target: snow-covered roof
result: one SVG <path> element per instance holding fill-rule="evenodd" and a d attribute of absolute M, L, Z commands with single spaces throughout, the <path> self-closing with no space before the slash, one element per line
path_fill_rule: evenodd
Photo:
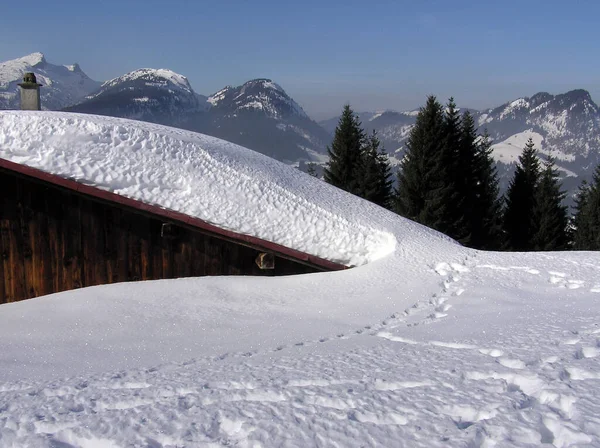
<path fill-rule="evenodd" d="M 391 213 L 337 189 L 268 157 L 228 142 L 204 135 L 163 126 L 115 118 L 55 112 L 0 111 L 0 158 L 144 202 L 200 219 L 218 227 L 271 242 L 340 264 L 356 266 L 380 259 L 396 249 L 396 239 L 392 233 L 374 224 L 373 216 L 381 216 L 384 223 Z"/>

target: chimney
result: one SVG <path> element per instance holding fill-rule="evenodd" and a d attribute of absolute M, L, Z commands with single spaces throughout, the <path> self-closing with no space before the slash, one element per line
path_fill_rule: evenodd
<path fill-rule="evenodd" d="M 40 91 L 41 84 L 37 83 L 35 74 L 31 72 L 28 72 L 24 74 L 23 82 L 18 84 L 20 86 L 21 110 L 41 110 Z"/>

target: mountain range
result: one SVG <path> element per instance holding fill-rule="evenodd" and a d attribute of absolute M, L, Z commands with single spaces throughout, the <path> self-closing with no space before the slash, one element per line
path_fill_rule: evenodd
<path fill-rule="evenodd" d="M 327 162 L 326 147 L 331 141 L 339 116 L 316 124 L 304 111 L 278 84 L 268 79 L 253 79 L 240 86 L 228 86 L 211 95 L 205 96 L 195 92 L 186 77 L 166 69 L 140 69 L 102 83 L 90 79 L 77 64 L 61 66 L 48 63 L 41 53 L 33 54 L 0 64 L 0 109 L 18 109 L 18 84 L 26 71 L 33 71 L 42 85 L 42 105 L 44 109 L 73 111 L 143 120 L 197 131 L 237 143 L 303 169 L 306 162 L 313 161 L 322 165 Z M 588 177 L 600 160 L 600 110 L 586 90 L 576 90 L 555 96 L 544 92 L 511 101 L 497 107 L 481 111 L 469 109 L 482 131 L 487 130 L 494 142 L 494 152 L 502 182 L 505 187 L 526 140 L 531 137 L 542 154 L 554 156 L 564 178 L 564 188 L 573 193 L 583 177 Z M 403 111 L 359 112 L 359 117 L 366 131 L 377 130 L 393 164 L 398 164 L 404 155 L 406 142 L 419 110 Z"/>
<path fill-rule="evenodd" d="M 78 64 L 68 65 L 55 65 L 48 63 L 42 53 L 34 53 L 21 58 L 0 63 L 0 109 L 18 109 L 20 102 L 17 84 L 22 81 L 25 72 L 34 72 L 38 82 L 42 84 L 41 95 L 42 108 L 46 110 L 58 110 L 81 101 L 87 95 L 95 91 L 100 87 L 101 83 L 90 79 L 81 69 Z"/>
<path fill-rule="evenodd" d="M 586 90 L 575 90 L 562 94 L 554 95 L 544 92 L 511 101 L 497 107 L 481 111 L 470 109 L 461 109 L 471 113 L 479 127 L 480 132 L 487 131 L 493 142 L 493 156 L 497 163 L 502 189 L 506 188 L 516 162 L 528 139 L 532 138 L 542 157 L 550 156 L 555 158 L 556 164 L 563 178 L 563 187 L 570 193 L 574 193 L 582 178 L 589 178 L 593 170 L 600 162 L 600 109 Z M 359 118 L 367 132 L 376 129 L 393 162 L 399 163 L 405 152 L 405 144 L 418 114 L 418 110 L 405 112 L 388 111 L 369 113 L 360 113 Z M 333 132 L 337 123 L 337 117 L 320 123 L 328 132 Z"/>

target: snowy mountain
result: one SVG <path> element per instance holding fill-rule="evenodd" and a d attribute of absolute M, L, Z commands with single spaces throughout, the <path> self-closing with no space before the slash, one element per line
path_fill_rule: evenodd
<path fill-rule="evenodd" d="M 49 110 L 58 110 L 78 102 L 84 97 L 98 88 L 100 83 L 89 78 L 81 69 L 78 64 L 68 65 L 55 65 L 48 63 L 42 53 L 34 53 L 24 57 L 0 63 L 0 109 L 20 109 L 19 88 L 17 84 L 22 82 L 24 73 L 33 72 L 36 76 L 38 82 L 42 84 L 41 95 L 42 108 Z"/>
<path fill-rule="evenodd" d="M 320 160 L 331 137 L 315 122 L 311 120 L 303 110 L 279 85 L 268 79 L 255 79 L 237 87 L 228 86 L 207 98 L 211 107 L 206 115 L 188 123 L 187 128 L 203 132 L 253 149 L 282 161 L 293 163 L 300 161 Z"/>
<path fill-rule="evenodd" d="M 0 158 L 214 222 L 223 222 L 236 232 L 266 237 L 333 259 L 340 257 L 357 266 L 343 271 L 280 277 L 211 277 L 126 283 L 80 289 L 0 306 L 0 447 L 93 447 L 287 446 L 478 447 L 600 447 L 600 252 L 495 253 L 468 249 L 440 234 L 253 151 L 207 136 L 137 121 L 68 113 L 0 111 Z"/>
<path fill-rule="evenodd" d="M 496 108 L 481 112 L 476 118 L 480 128 L 486 128 L 496 143 L 494 147 L 494 156 L 500 162 L 509 163 L 516 160 L 515 148 L 522 148 L 527 138 L 531 137 L 542 153 L 555 157 L 558 165 L 568 177 L 589 175 L 600 161 L 600 107 L 594 103 L 589 93 L 584 90 L 575 90 L 567 93 L 553 96 L 547 93 L 539 93 L 529 98 L 520 98 Z"/>
<path fill-rule="evenodd" d="M 164 124 L 176 125 L 187 119 L 189 115 L 207 110 L 206 97 L 195 93 L 186 77 L 169 70 L 142 68 L 105 82 L 96 92 L 87 96 L 78 104 L 65 109 L 69 111 L 114 116 Z"/>
<path fill-rule="evenodd" d="M 142 69 L 132 72 L 103 84 L 100 90 L 87 97 L 80 103 L 64 110 L 134 119 L 179 127 L 200 132 L 240 144 L 280 160 L 290 163 L 319 159 L 324 153 L 330 137 L 318 124 L 311 120 L 297 103 L 277 84 L 267 79 L 256 79 L 237 87 L 228 86 L 207 98 L 194 92 L 186 78 L 169 70 Z"/>
<path fill-rule="evenodd" d="M 576 90 L 555 96 L 547 93 L 539 93 L 529 98 L 520 98 L 497 107 L 483 111 L 469 110 L 473 115 L 481 130 L 487 129 L 494 142 L 494 157 L 497 162 L 505 186 L 516 161 L 529 137 L 533 139 L 542 155 L 550 155 L 556 158 L 556 162 L 564 178 L 564 187 L 573 193 L 581 181 L 581 177 L 587 178 L 600 160 L 600 107 L 594 103 L 589 93 L 584 90 Z M 399 112 L 387 111 L 378 113 L 364 113 L 359 115 L 365 128 L 377 130 L 383 143 L 395 162 L 400 161 L 404 154 L 406 141 L 419 111 Z M 338 117 L 320 123 L 331 132 L 336 128 Z"/>
<path fill-rule="evenodd" d="M 273 119 L 280 120 L 292 117 L 308 119 L 307 115 L 303 110 L 280 86 L 269 79 L 255 79 L 237 87 L 228 86 L 212 95 L 208 99 L 214 110 L 221 111 L 222 115 L 230 116 L 252 112 L 256 112 Z"/>

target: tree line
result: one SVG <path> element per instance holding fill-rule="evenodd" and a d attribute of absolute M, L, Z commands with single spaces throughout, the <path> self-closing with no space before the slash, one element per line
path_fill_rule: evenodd
<path fill-rule="evenodd" d="M 449 100 L 445 107 L 433 96 L 428 96 L 425 106 L 421 108 L 406 144 L 407 150 L 397 174 L 397 186 L 393 188 L 392 171 L 389 160 L 375 131 L 369 135 L 364 131 L 358 118 L 349 105 L 345 106 L 336 129 L 332 144 L 328 147 L 329 161 L 324 169 L 324 180 L 337 187 L 389 209 L 403 216 L 444 233 L 468 247 L 487 250 L 542 251 L 574 249 L 581 250 L 600 250 L 600 165 L 596 170 L 591 183 L 582 183 L 577 196 L 574 216 L 570 218 L 566 206 L 562 205 L 565 196 L 553 158 L 549 157 L 542 161 L 531 138 L 525 146 L 506 194 L 500 195 L 498 174 L 492 155 L 491 140 L 487 133 L 479 133 L 473 118 L 469 112 L 460 113 L 453 99 Z M 315 176 L 314 165 L 309 165 L 309 172 Z"/>

